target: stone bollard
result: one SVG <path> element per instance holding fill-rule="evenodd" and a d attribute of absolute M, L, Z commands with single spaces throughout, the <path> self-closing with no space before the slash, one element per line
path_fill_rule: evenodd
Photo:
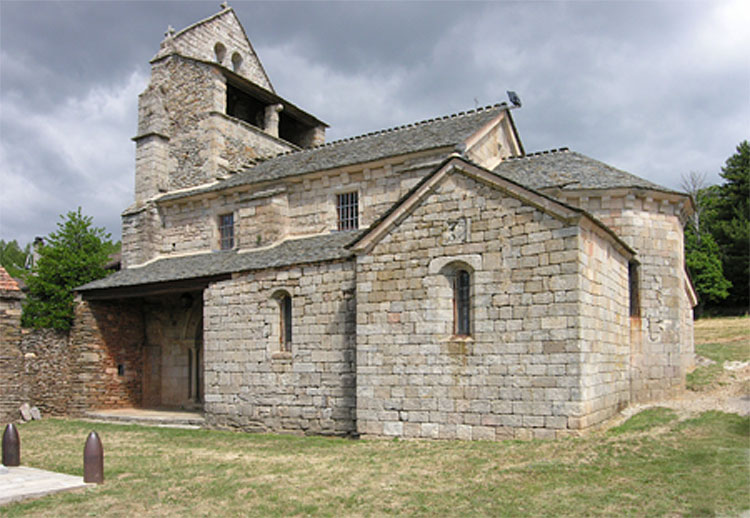
<path fill-rule="evenodd" d="M 94 431 L 91 431 L 87 438 L 84 449 L 84 483 L 91 483 L 102 484 L 104 480 L 103 467 L 103 449 L 101 441 L 97 433 Z"/>
<path fill-rule="evenodd" d="M 20 466 L 20 438 L 16 427 L 12 422 L 6 426 L 2 439 L 2 464 L 6 466 Z"/>

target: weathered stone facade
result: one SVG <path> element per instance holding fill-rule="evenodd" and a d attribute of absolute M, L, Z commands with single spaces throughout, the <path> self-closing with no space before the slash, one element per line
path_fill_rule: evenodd
<path fill-rule="evenodd" d="M 95 408 L 112 408 L 137 406 L 141 404 L 144 330 L 140 304 L 116 301 L 78 301 L 76 306 L 75 323 L 70 332 L 69 349 L 75 363 L 71 370 L 71 388 L 72 394 L 69 412 L 78 415 Z"/>
<path fill-rule="evenodd" d="M 71 382 L 71 376 L 75 369 L 76 357 L 70 354 L 67 331 L 46 330 L 24 330 L 20 344 L 23 355 L 23 369 L 24 379 L 21 385 L 26 402 L 33 406 L 38 407 L 43 415 L 66 415 L 70 409 L 70 401 L 73 396 Z"/>
<path fill-rule="evenodd" d="M 17 284 L 7 273 L 4 268 L 0 265 L 0 419 L 4 421 L 11 421 L 17 418 L 19 405 L 26 401 L 27 392 L 25 382 L 25 374 L 23 353 L 20 346 L 21 340 L 21 329 L 20 325 L 21 313 L 21 304 L 23 295 Z"/>
<path fill-rule="evenodd" d="M 358 309 L 357 346 L 358 427 L 361 434 L 416 437 L 489 439 L 515 437 L 551 437 L 590 426 L 617 412 L 628 400 L 627 256 L 620 247 L 580 223 L 568 223 L 523 201 L 454 172 L 358 263 L 357 279 Z M 475 323 L 470 337 L 454 337 L 451 279 L 457 267 L 468 269 L 472 276 L 472 319 Z M 462 229 L 458 236 L 453 230 L 458 222 Z"/>
<path fill-rule="evenodd" d="M 587 193 L 581 196 L 566 194 L 567 201 L 588 210 L 614 231 L 627 243 L 638 252 L 639 285 L 641 312 L 632 319 L 630 376 L 631 380 L 631 397 L 634 402 L 663 398 L 684 388 L 685 376 L 694 366 L 693 322 L 692 309 L 697 302 L 685 270 L 683 234 L 684 198 L 659 191 L 623 190 L 607 192 L 603 197 Z"/>
<path fill-rule="evenodd" d="M 19 419 L 19 407 L 23 402 L 38 407 L 42 415 L 80 415 L 92 408 L 106 408 L 141 405 L 142 400 L 141 392 L 143 359 L 143 320 L 140 308 L 126 302 L 77 302 L 75 326 L 69 331 L 20 329 L 22 291 L 15 290 L 0 290 L 0 395 L 0 415 L 4 420 L 13 421 Z"/>
<path fill-rule="evenodd" d="M 232 9 L 227 9 L 167 38 L 152 63 L 152 80 L 139 101 L 135 204 L 123 213 L 123 270 L 79 289 L 83 297 L 71 342 L 71 354 L 78 355 L 76 409 L 125 405 L 203 408 L 208 425 L 253 431 L 460 439 L 547 438 L 576 434 L 599 425 L 632 402 L 656 398 L 682 387 L 693 355 L 691 307 L 695 301 L 682 256 L 682 220 L 691 212 L 690 198 L 568 150 L 525 154 L 508 105 L 500 104 L 323 145 L 325 124 L 276 95 Z"/>
<path fill-rule="evenodd" d="M 355 299 L 354 262 L 346 261 L 262 271 L 243 275 L 234 279 L 214 284 L 205 292 L 206 416 L 210 424 L 223 427 L 230 426 L 252 431 L 280 431 L 345 435 L 354 433 L 355 391 Z M 279 294 L 288 294 L 292 301 L 292 351 L 284 351 L 280 339 L 281 328 Z"/>

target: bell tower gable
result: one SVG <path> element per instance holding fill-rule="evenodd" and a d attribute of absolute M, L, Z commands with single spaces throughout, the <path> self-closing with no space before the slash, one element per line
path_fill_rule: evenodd
<path fill-rule="evenodd" d="M 167 31 L 159 51 L 153 59 L 152 63 L 163 59 L 170 55 L 175 54 L 206 62 L 215 63 L 261 87 L 273 93 L 275 91 L 243 27 L 232 8 L 223 3 L 221 11 L 178 32 L 170 27 Z"/>

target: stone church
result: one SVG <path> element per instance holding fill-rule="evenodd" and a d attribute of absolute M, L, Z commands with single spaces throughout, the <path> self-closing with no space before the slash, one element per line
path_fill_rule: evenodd
<path fill-rule="evenodd" d="M 660 397 L 681 388 L 693 360 L 692 308 L 696 297 L 685 270 L 682 225 L 693 209 L 688 197 L 565 148 L 527 154 L 510 113 L 515 106 L 504 103 L 325 143 L 326 123 L 277 94 L 234 11 L 224 6 L 220 12 L 178 32 L 169 30 L 151 64 L 151 81 L 139 98 L 134 203 L 122 213 L 122 270 L 81 287 L 70 347 L 78 360 L 75 411 L 117 407 L 190 408 L 202 411 L 209 426 L 242 430 L 368 436 L 478 439 L 553 437 L 576 434 L 601 424 L 631 403 Z"/>

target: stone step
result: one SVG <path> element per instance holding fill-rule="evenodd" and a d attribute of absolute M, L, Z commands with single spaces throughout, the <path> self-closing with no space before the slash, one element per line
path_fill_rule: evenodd
<path fill-rule="evenodd" d="M 193 429 L 198 429 L 205 426 L 205 420 L 201 412 L 193 411 L 127 408 L 129 409 L 113 409 L 89 411 L 85 414 L 85 418 L 92 421 L 121 423 L 165 427 Z"/>

